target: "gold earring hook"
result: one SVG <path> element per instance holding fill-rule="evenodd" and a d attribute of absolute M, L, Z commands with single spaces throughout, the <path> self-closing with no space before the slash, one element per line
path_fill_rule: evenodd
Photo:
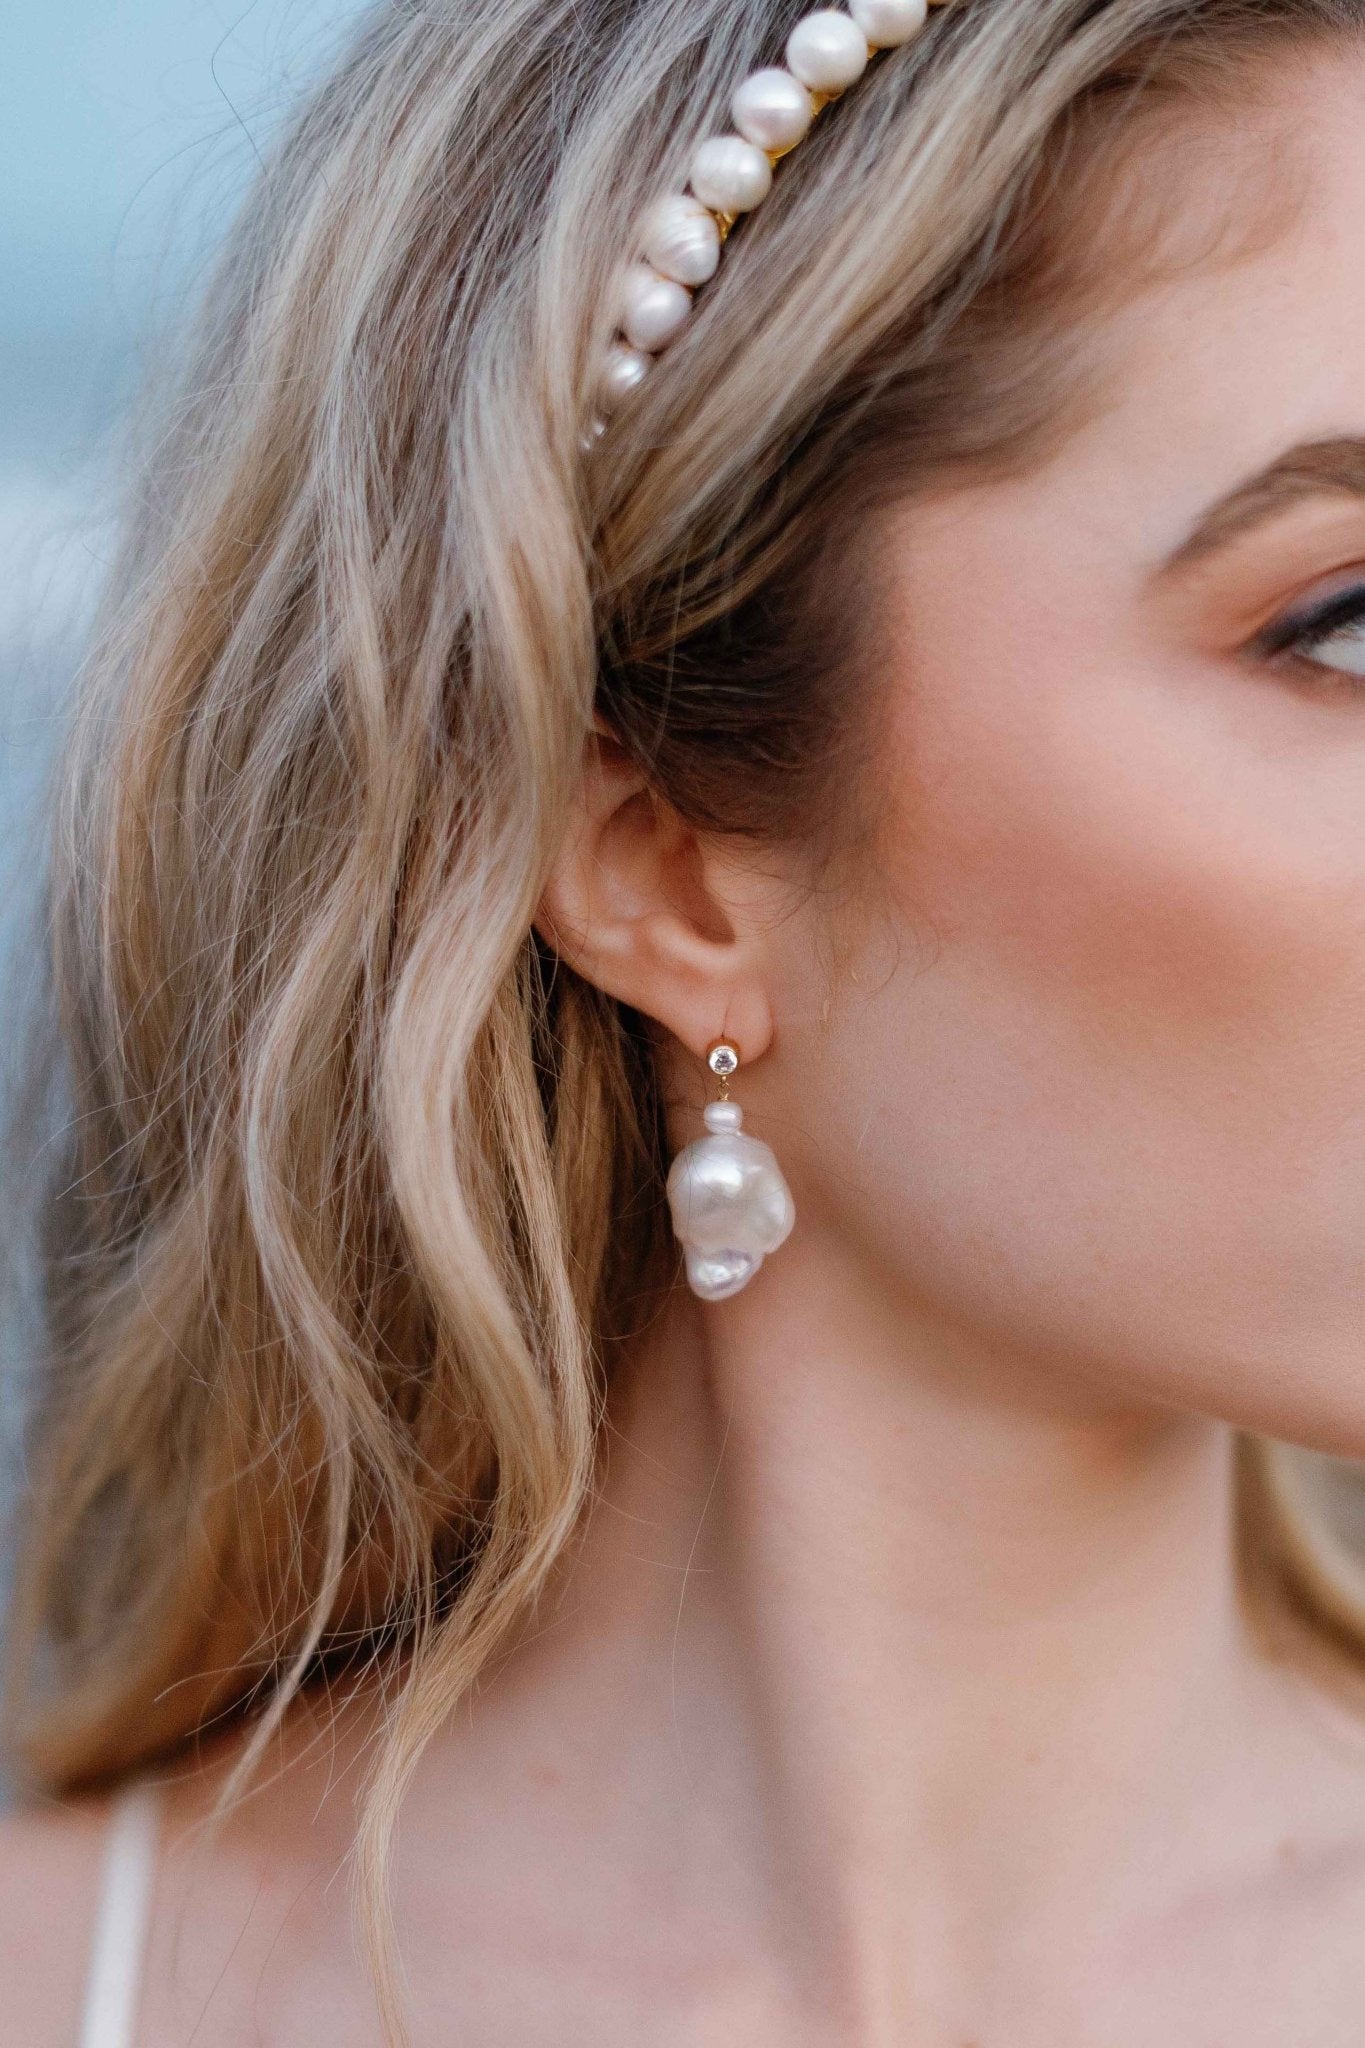
<path fill-rule="evenodd" d="M 739 1049 L 730 1039 L 718 1039 L 708 1047 L 706 1057 L 708 1068 L 718 1079 L 720 1088 L 719 1099 L 726 1102 L 729 1098 L 729 1079 L 740 1063 Z"/>

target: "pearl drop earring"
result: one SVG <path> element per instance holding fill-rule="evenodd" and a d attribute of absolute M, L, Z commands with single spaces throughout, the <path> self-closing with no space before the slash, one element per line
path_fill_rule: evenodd
<path fill-rule="evenodd" d="M 765 1257 L 784 1243 L 796 1219 L 790 1190 L 770 1146 L 742 1132 L 743 1112 L 729 1097 L 729 1080 L 741 1062 L 737 1046 L 724 1039 L 708 1048 L 707 1064 L 720 1083 L 720 1098 L 706 1105 L 703 1114 L 707 1135 L 688 1144 L 676 1155 L 667 1178 L 667 1193 L 675 1233 L 684 1247 L 687 1279 L 693 1291 L 704 1300 L 719 1301 L 740 1291 L 760 1268 Z"/>

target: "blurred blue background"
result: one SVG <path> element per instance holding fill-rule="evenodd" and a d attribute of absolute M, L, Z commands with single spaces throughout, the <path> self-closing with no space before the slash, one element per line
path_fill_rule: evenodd
<path fill-rule="evenodd" d="M 159 338 L 178 322 L 257 156 L 283 110 L 345 29 L 360 0 L 65 0 L 55 6 L 19 1 L 7 14 L 0 74 L 0 964 L 7 995 L 17 995 L 27 965 L 42 794 L 62 708 L 106 562 L 120 488 L 118 424 L 141 380 L 155 375 Z M 5 1328 L 5 1371 L 0 1381 L 0 1518 L 13 1497 L 15 1445 L 25 1341 L 20 1325 Z M 14 1055 L 12 1008 L 4 1055 Z"/>
<path fill-rule="evenodd" d="M 5 37 L 0 157 L 0 662 L 3 666 L 4 819 L 15 816 L 10 794 L 43 740 L 32 719 L 43 720 L 100 576 L 111 490 L 106 438 L 140 373 L 154 365 L 157 335 L 175 320 L 274 121 L 355 8 L 336 0 L 63 0 L 59 7 L 16 7 Z"/>

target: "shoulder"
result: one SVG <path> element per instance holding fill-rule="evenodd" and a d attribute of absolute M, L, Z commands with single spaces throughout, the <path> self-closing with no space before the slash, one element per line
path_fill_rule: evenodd
<path fill-rule="evenodd" d="M 150 1805 L 114 1794 L 0 1809 L 0 2044 L 36 2048 L 72 2048 L 78 2042 L 108 1850 L 123 1823 L 125 1848 L 151 1848 L 138 1987 L 138 2048 L 169 2048 L 193 2038 L 200 2048 L 236 2048 L 243 2040 L 328 2040 L 337 2048 L 368 2038 L 366 1983 L 354 1964 L 346 1885 L 337 1883 L 352 1845 L 351 1801 L 338 1779 L 354 1778 L 357 1760 L 324 1736 L 301 1708 L 253 1781 L 254 1791 L 223 1803 L 241 1750 L 242 1731 L 229 1731 L 158 1770 Z M 337 2002 L 343 1986 L 347 2005 L 317 2034 L 296 2025 L 305 1991 L 315 2013 Z"/>
<path fill-rule="evenodd" d="M 30 2048 L 68 2048 L 77 2038 L 92 1927 L 100 1883 L 109 1800 L 95 1799 L 29 1806 L 0 1815 L 0 1991 L 7 2027 Z"/>

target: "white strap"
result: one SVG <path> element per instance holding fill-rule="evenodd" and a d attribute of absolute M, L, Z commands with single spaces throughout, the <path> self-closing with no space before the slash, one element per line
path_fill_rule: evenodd
<path fill-rule="evenodd" d="M 117 1795 L 108 1819 L 100 1896 L 93 1933 L 86 2000 L 78 2048 L 136 2048 L 136 2031 L 156 1859 L 161 1788 L 145 1781 L 127 1787 Z"/>

